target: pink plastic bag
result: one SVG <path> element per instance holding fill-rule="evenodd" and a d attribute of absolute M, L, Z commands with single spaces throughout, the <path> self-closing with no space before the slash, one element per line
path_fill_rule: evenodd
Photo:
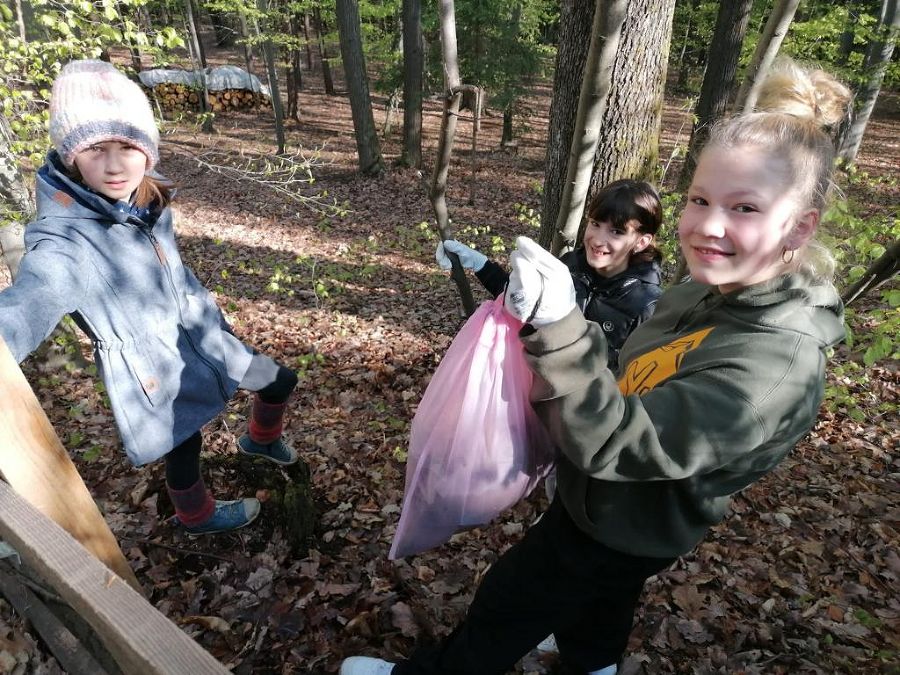
<path fill-rule="evenodd" d="M 389 554 L 391 560 L 427 550 L 444 542 L 461 529 L 483 525 L 529 494 L 553 466 L 554 453 L 551 441 L 529 402 L 532 375 L 525 361 L 518 333 L 521 324 L 503 309 L 502 297 L 482 304 L 455 337 L 426 390 L 412 422 L 402 512 Z"/>

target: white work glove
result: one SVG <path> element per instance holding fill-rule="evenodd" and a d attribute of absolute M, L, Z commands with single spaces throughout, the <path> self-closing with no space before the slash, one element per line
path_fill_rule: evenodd
<path fill-rule="evenodd" d="M 539 327 L 558 321 L 570 313 L 576 306 L 575 290 L 569 269 L 558 259 L 534 241 L 526 237 L 518 237 L 516 241 L 517 248 L 510 256 L 512 270 L 506 292 L 505 305 L 510 314 L 522 321 Z"/>
<path fill-rule="evenodd" d="M 485 255 L 455 240 L 447 240 L 438 243 L 435 256 L 438 263 L 441 268 L 449 271 L 452 267 L 450 259 L 446 254 L 447 252 L 456 254 L 459 258 L 462 267 L 477 272 L 483 268 L 488 259 Z"/>

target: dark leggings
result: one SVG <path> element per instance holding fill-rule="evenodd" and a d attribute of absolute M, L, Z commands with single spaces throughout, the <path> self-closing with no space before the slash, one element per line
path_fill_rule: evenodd
<path fill-rule="evenodd" d="M 392 675 L 500 675 L 509 671 L 518 659 L 551 633 L 555 635 L 563 662 L 574 672 L 585 673 L 617 663 L 626 647 L 635 611 L 645 580 L 671 564 L 674 559 L 634 556 L 611 549 L 592 539 L 576 526 L 557 495 L 547 512 L 524 536 L 492 565 L 480 585 L 462 623 L 437 646 L 422 648 L 393 669 Z"/>
<path fill-rule="evenodd" d="M 286 402 L 296 386 L 298 381 L 296 374 L 291 370 L 278 364 L 268 357 L 257 353 L 253 357 L 249 368 L 238 388 L 256 392 L 265 403 L 277 404 Z M 169 487 L 176 490 L 188 489 L 200 480 L 200 453 L 202 449 L 202 436 L 199 430 L 194 434 L 171 450 L 165 457 L 166 469 L 166 482 Z"/>

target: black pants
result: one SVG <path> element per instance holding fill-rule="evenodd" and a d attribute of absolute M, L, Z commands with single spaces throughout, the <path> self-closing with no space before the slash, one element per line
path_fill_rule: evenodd
<path fill-rule="evenodd" d="M 275 404 L 286 402 L 298 382 L 296 374 L 291 370 L 281 365 L 264 355 L 257 353 L 253 357 L 247 372 L 239 385 L 240 389 L 256 392 L 266 403 Z M 166 482 L 169 487 L 178 490 L 184 490 L 194 485 L 200 478 L 200 453 L 202 449 L 202 436 L 199 430 L 165 455 L 166 469 Z"/>
<path fill-rule="evenodd" d="M 669 566 L 674 559 L 636 557 L 613 550 L 593 540 L 577 529 L 557 496 L 542 519 L 528 531 L 523 539 L 496 561 L 478 589 L 464 621 L 437 647 L 420 650 L 393 669 L 393 675 L 489 675 L 506 673 L 525 654 L 551 633 L 555 635 L 562 659 L 573 671 L 586 673 L 618 662 L 627 645 L 636 606 L 646 579 Z"/>

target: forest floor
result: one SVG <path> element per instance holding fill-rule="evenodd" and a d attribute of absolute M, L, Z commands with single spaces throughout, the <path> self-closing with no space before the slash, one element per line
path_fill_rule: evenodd
<path fill-rule="evenodd" d="M 394 562 L 386 559 L 402 503 L 409 424 L 433 371 L 462 322 L 456 288 L 434 262 L 436 230 L 423 179 L 417 171 L 393 166 L 379 179 L 358 176 L 350 108 L 345 96 L 325 96 L 317 73 L 306 74 L 298 122 L 287 122 L 288 149 L 317 153 L 314 189 L 348 206 L 345 217 L 325 217 L 262 184 L 230 179 L 197 163 L 221 161 L 225 153 L 274 156 L 274 127 L 267 112 L 219 115 L 215 135 L 205 136 L 188 120 L 165 124 L 160 169 L 180 185 L 175 210 L 183 258 L 214 293 L 240 338 L 298 371 L 302 381 L 290 406 L 287 434 L 311 470 L 317 527 L 304 555 L 293 554 L 266 503 L 259 523 L 235 533 L 192 539 L 171 524 L 162 463 L 135 470 L 123 457 L 110 412 L 88 372 L 45 371 L 32 359 L 22 366 L 154 605 L 236 673 L 335 673 L 342 658 L 357 653 L 402 658 L 418 643 L 446 635 L 463 615 L 481 576 L 547 506 L 542 489 L 486 527 L 465 532 L 430 552 Z M 649 581 L 622 673 L 900 673 L 900 474 L 897 363 L 868 368 L 864 384 L 844 378 L 867 414 L 855 422 L 843 408 L 822 412 L 817 426 L 776 471 L 734 499 L 732 512 L 695 550 Z M 539 213 L 550 88 L 534 88 L 514 153 L 499 150 L 502 117 L 488 114 L 479 136 L 474 204 L 470 205 L 470 122 L 461 121 L 447 195 L 455 225 L 462 238 L 489 252 L 495 235 L 508 246 L 517 234 L 537 234 L 519 215 L 530 207 Z M 845 189 L 871 216 L 895 213 L 900 199 L 900 109 L 897 96 L 885 94 L 869 129 L 859 164 L 873 179 L 855 181 Z M 207 481 L 219 499 L 253 495 L 259 488 L 234 442 L 244 429 L 249 399 L 239 393 L 224 414 L 205 428 Z M 664 112 L 663 159 L 688 141 L 691 108 L 683 98 L 671 97 Z M 425 167 L 432 165 L 440 121 L 439 102 L 428 100 L 425 112 Z M 530 653 L 514 672 L 551 673 L 555 656 Z M 0 619 L 8 640 L 28 644 L 27 633 L 4 606 Z M 401 118 L 381 144 L 388 164 L 400 156 Z M 60 672 L 35 645 L 29 646 L 32 672 Z M 376 122 L 382 126 L 385 100 L 375 97 Z M 849 356 L 842 347 L 833 360 L 839 367 Z M 673 183 L 678 166 L 673 160 L 665 180 Z"/>

